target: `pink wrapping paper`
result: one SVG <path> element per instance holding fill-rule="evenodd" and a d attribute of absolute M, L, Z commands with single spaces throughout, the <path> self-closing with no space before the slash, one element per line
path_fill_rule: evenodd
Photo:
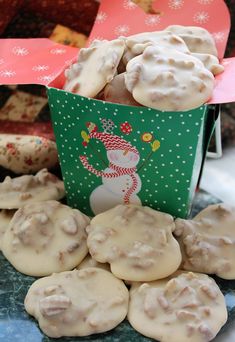
<path fill-rule="evenodd" d="M 130 0 L 102 0 L 98 14 L 89 39 L 91 41 L 94 39 L 114 39 L 121 35 L 126 36 L 142 32 L 162 30 L 168 26 L 174 24 L 189 26 L 200 26 L 208 30 L 214 36 L 220 59 L 224 54 L 230 29 L 230 15 L 227 7 L 223 0 L 154 0 L 153 7 L 156 11 L 162 13 L 159 15 L 151 15 L 147 14 Z"/>
<path fill-rule="evenodd" d="M 44 39 L 0 39 L 0 84 L 36 84 L 47 85 L 57 76 L 66 65 L 70 64 L 73 59 L 77 57 L 78 49 L 71 47 L 58 44 L 46 38 Z"/>

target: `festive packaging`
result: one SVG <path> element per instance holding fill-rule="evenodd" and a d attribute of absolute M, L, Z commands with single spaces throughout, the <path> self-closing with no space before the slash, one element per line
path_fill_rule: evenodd
<path fill-rule="evenodd" d="M 216 119 L 215 104 L 235 101 L 235 95 L 230 86 L 235 70 L 235 59 L 231 58 L 221 61 L 226 70 L 216 78 L 216 84 L 211 102 L 188 112 L 164 112 L 144 107 L 136 107 L 110 103 L 87 98 L 61 90 L 64 83 L 64 69 L 69 62 L 77 58 L 77 49 L 53 44 L 47 40 L 32 40 L 5 40 L 5 57 L 8 61 L 7 65 L 0 65 L 0 81 L 7 79 L 8 83 L 34 83 L 45 84 L 47 88 L 58 152 L 69 205 L 91 215 L 95 214 L 119 203 L 137 203 L 150 206 L 159 210 L 167 212 L 179 217 L 187 217 Z M 93 30 L 90 37 L 90 41 L 96 38 L 112 39 L 121 35 L 129 35 L 140 32 L 161 30 L 171 24 L 191 25 L 202 26 L 212 33 L 216 41 L 220 59 L 222 58 L 225 50 L 230 23 L 228 10 L 222 0 L 206 1 L 167 1 L 154 3 L 154 8 L 158 14 L 148 15 L 130 1 L 116 1 L 102 0 Z M 12 59 L 9 64 L 9 55 Z"/>

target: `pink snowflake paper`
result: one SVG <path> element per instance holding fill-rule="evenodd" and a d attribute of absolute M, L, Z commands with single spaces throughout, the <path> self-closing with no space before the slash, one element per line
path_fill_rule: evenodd
<path fill-rule="evenodd" d="M 102 0 L 100 6 L 98 14 L 98 19 L 100 14 L 104 13 L 108 16 L 101 25 L 96 21 L 88 41 L 92 41 L 95 37 L 99 36 L 105 39 L 113 39 L 121 35 L 127 36 L 142 32 L 165 29 L 168 25 L 176 24 L 188 26 L 193 26 L 197 25 L 203 27 L 213 34 L 220 32 L 224 33 L 224 39 L 216 39 L 216 43 L 220 59 L 224 54 L 230 29 L 230 14 L 223 0 L 177 0 L 153 1 L 153 9 L 161 15 L 147 14 L 138 6 L 129 0 Z"/>
<path fill-rule="evenodd" d="M 65 61 L 74 59 L 77 55 L 78 49 L 58 44 L 48 39 L 0 39 L 1 50 L 0 67 L 0 84 L 42 84 L 47 85 L 62 71 L 65 65 Z"/>

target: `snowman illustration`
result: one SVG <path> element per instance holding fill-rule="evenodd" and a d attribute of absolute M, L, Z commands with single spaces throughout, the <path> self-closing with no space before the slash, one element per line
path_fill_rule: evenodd
<path fill-rule="evenodd" d="M 105 211 L 119 204 L 129 204 L 129 203 L 141 205 L 141 201 L 137 194 L 138 194 L 141 189 L 141 180 L 137 172 L 137 168 L 140 158 L 138 150 L 128 142 L 116 135 L 104 132 L 91 132 L 89 136 L 90 139 L 99 139 L 105 146 L 109 163 L 108 167 L 101 171 L 94 168 L 89 162 L 86 156 L 79 156 L 80 160 L 86 169 L 97 176 L 102 178 L 102 184 L 95 189 L 93 191 L 90 196 L 90 206 L 95 215 Z"/>

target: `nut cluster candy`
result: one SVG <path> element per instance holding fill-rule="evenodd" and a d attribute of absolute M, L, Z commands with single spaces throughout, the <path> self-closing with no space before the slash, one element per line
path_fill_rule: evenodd
<path fill-rule="evenodd" d="M 112 273 L 119 278 L 129 281 L 150 281 L 163 278 L 175 272 L 178 268 L 181 262 L 181 255 L 179 245 L 172 234 L 175 228 L 173 217 L 171 215 L 159 212 L 147 207 L 143 207 L 135 205 L 120 205 L 116 207 L 98 215 L 91 220 L 90 224 L 87 228 L 88 236 L 87 244 L 92 257 L 99 262 L 109 262 Z"/>
<path fill-rule="evenodd" d="M 5 232 L 2 243 L 2 250 L 5 257 L 13 264 L 16 269 L 25 274 L 35 276 L 42 276 L 49 275 L 54 272 L 59 272 L 69 270 L 75 267 L 81 262 L 88 252 L 86 241 L 86 234 L 85 229 L 89 222 L 89 218 L 82 214 L 79 210 L 73 209 L 56 201 L 43 201 L 26 205 L 17 211 L 10 222 Z"/>
<path fill-rule="evenodd" d="M 203 272 L 209 274 L 215 274 L 224 279 L 235 279 L 235 206 L 224 204 L 215 204 L 207 207 L 191 220 L 176 219 L 176 229 L 174 233 L 178 238 L 180 242 L 183 254 L 183 259 L 182 268 L 186 270 L 190 270 L 198 272 Z"/>
<path fill-rule="evenodd" d="M 17 209 L 29 203 L 33 203 L 41 201 L 52 200 L 59 200 L 63 198 L 65 194 L 64 186 L 63 182 L 50 172 L 46 169 L 42 169 L 35 175 L 25 175 L 13 178 L 7 176 L 1 184 L 0 182 L 0 209 Z"/>
<path fill-rule="evenodd" d="M 25 307 L 28 313 L 32 315 L 37 319 L 42 330 L 50 337 L 73 336 L 86 336 L 91 334 L 104 332 L 114 328 L 125 318 L 128 308 L 129 293 L 126 287 L 122 281 L 114 277 L 110 272 L 97 268 L 88 267 L 90 268 L 59 273 L 38 280 L 31 286 L 25 299 Z"/>
<path fill-rule="evenodd" d="M 209 341 L 213 339 L 227 319 L 227 312 L 224 297 L 214 280 L 203 274 L 197 274 L 190 272 L 184 273 L 180 273 L 170 277 L 172 278 L 141 284 L 135 284 L 131 287 L 130 294 L 130 302 L 128 314 L 128 319 L 131 325 L 138 331 L 144 335 L 155 339 L 162 342 L 167 342 L 172 340 L 172 333 L 175 341 L 186 342 Z"/>
<path fill-rule="evenodd" d="M 140 33 L 129 37 L 124 37 L 111 41 L 93 41 L 90 47 L 81 49 L 76 63 L 70 66 L 65 72 L 66 81 L 64 86 L 64 90 L 88 97 L 131 106 L 145 106 L 164 111 L 184 111 L 194 109 L 205 103 L 211 98 L 214 87 L 214 76 L 222 72 L 225 68 L 218 62 L 216 46 L 213 38 L 207 30 L 199 27 L 186 27 L 178 25 L 172 25 L 161 31 Z"/>
<path fill-rule="evenodd" d="M 227 312 L 224 296 L 214 280 L 205 274 L 193 273 L 192 271 L 211 273 L 216 272 L 219 276 L 229 279 L 235 278 L 233 263 L 234 257 L 234 218 L 235 208 L 224 204 L 210 206 L 197 215 L 193 220 L 174 219 L 171 215 L 137 205 L 119 205 L 90 219 L 80 212 L 53 200 L 42 200 L 23 205 L 14 214 L 10 211 L 9 218 L 4 210 L 0 217 L 2 225 L 0 229 L 1 246 L 3 254 L 18 271 L 30 275 L 44 277 L 35 281 L 29 289 L 25 299 L 25 310 L 38 320 L 41 330 L 50 337 L 73 336 L 86 336 L 111 330 L 124 320 L 126 316 L 133 328 L 144 335 L 162 342 L 168 342 L 174 332 L 176 340 L 182 342 L 208 342 L 213 339 L 227 320 Z M 179 267 L 184 267 L 187 271 L 182 271 Z M 131 287 L 129 292 L 127 286 Z"/>

